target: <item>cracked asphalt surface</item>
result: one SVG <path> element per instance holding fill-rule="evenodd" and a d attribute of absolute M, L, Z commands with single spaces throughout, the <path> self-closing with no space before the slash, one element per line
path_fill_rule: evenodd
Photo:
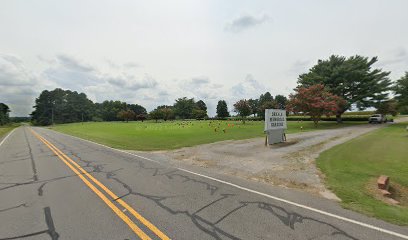
<path fill-rule="evenodd" d="M 158 163 L 42 128 L 31 128 L 46 139 L 117 195 L 117 199 L 108 198 L 143 231 L 153 239 L 160 238 L 117 203 L 120 198 L 172 239 L 402 239 L 395 236 L 308 210 L 304 208 L 278 201 L 175 168 L 165 163 Z M 138 239 L 137 235 L 62 161 L 42 142 L 32 134 L 29 127 L 20 127 L 13 132 L 0 148 L 0 240 L 15 239 Z M 222 180 L 295 202 L 402 234 L 408 235 L 407 227 L 396 226 L 343 209 L 337 203 L 301 192 L 219 175 L 211 175 Z"/>

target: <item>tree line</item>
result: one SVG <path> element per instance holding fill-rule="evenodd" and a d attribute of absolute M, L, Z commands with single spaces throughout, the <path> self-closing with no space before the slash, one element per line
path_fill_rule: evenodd
<path fill-rule="evenodd" d="M 182 97 L 184 98 L 178 98 L 173 105 L 163 105 L 159 106 L 148 114 L 150 118 L 156 120 L 162 119 L 166 121 L 176 119 L 204 119 L 208 118 L 207 107 L 203 100 L 194 101 L 196 99 L 192 98 Z"/>
<path fill-rule="evenodd" d="M 408 113 L 408 73 L 393 83 L 389 77 L 390 72 L 372 66 L 379 60 L 375 57 L 370 58 L 357 55 L 348 57 L 333 55 L 325 60 L 320 60 L 306 73 L 302 74 L 298 77 L 297 86 L 289 97 L 281 95 L 272 96 L 270 92 L 262 93 L 259 98 L 241 99 L 233 104 L 233 111 L 244 120 L 248 116 L 263 118 L 265 109 L 285 109 L 290 112 L 309 116 L 317 123 L 323 115 L 335 115 L 338 122 L 341 122 L 341 117 L 344 112 L 353 108 L 361 110 L 372 107 L 376 108 L 378 113 L 387 114 Z M 44 90 L 35 101 L 34 110 L 31 115 L 33 123 L 39 125 L 49 125 L 55 123 L 65 123 L 87 121 L 124 121 L 152 119 L 156 120 L 191 119 L 208 119 L 207 107 L 204 101 L 185 97 L 176 99 L 174 105 L 161 105 L 148 113 L 144 107 L 138 104 L 129 104 L 125 102 L 108 100 L 101 103 L 94 103 L 87 98 L 86 94 L 58 88 L 52 91 Z M 222 119 L 230 116 L 227 101 L 219 100 L 216 108 L 217 118 Z M 4 103 L 0 108 L 0 120 L 2 125 L 8 118 L 8 108 Z"/>
<path fill-rule="evenodd" d="M 148 114 L 144 106 L 137 104 L 130 104 L 125 102 L 108 100 L 101 103 L 94 103 L 83 93 L 57 88 L 51 91 L 45 89 L 35 101 L 34 110 L 31 114 L 31 120 L 34 125 L 45 125 L 80 122 L 93 121 L 131 121 L 138 120 L 143 121 L 147 118 L 157 120 L 162 119 L 166 120 L 181 119 L 204 119 L 208 118 L 206 105 L 203 100 L 196 101 L 192 98 L 185 97 L 177 99 L 173 105 L 165 105 L 159 106 Z"/>
<path fill-rule="evenodd" d="M 35 103 L 34 110 L 31 114 L 31 120 L 34 125 L 50 125 L 56 123 L 68 123 L 90 121 L 112 121 L 145 119 L 147 114 L 146 110 L 143 106 L 136 104 L 128 104 L 125 102 L 108 100 L 101 103 L 94 103 L 83 93 L 57 88 L 51 91 L 46 90 L 42 91 L 38 98 L 36 98 Z M 129 115 L 125 114 L 127 113 L 132 113 Z"/>

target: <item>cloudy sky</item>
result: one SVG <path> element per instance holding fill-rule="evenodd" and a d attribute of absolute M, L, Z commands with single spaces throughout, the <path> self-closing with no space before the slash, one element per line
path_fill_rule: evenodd
<path fill-rule="evenodd" d="M 140 1 L 134 0 L 103 1 L 99 0 L 1 0 L 0 5 L 0 100 L 11 107 L 13 116 L 24 116 L 30 113 L 35 99 L 42 90 L 59 87 L 84 92 L 94 101 L 102 101 L 107 99 L 120 100 L 143 105 L 149 110 L 160 104 L 172 104 L 177 97 L 185 96 L 203 100 L 208 104 L 210 116 L 214 114 L 217 101 L 224 98 L 231 105 L 235 100 L 243 98 L 255 98 L 265 91 L 270 91 L 273 95 L 280 94 L 288 95 L 296 85 L 297 76 L 306 71 L 320 58 L 327 58 L 330 54 L 378 56 L 380 61 L 376 66 L 392 72 L 392 79 L 398 79 L 408 68 L 408 13 L 408 1 L 346 0 L 273 1 L 205 0 Z"/>

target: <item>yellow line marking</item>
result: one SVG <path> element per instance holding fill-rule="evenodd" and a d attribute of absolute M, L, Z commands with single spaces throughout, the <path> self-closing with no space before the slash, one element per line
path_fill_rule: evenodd
<path fill-rule="evenodd" d="M 161 239 L 165 240 L 169 240 L 171 239 L 167 236 L 154 225 L 149 221 L 146 219 L 130 206 L 124 201 L 111 191 L 104 185 L 95 178 L 74 161 L 66 155 L 56 147 L 47 140 L 30 129 L 32 131 L 54 148 L 57 151 L 66 159 L 69 161 L 79 169 L 82 173 L 88 177 L 97 185 L 102 189 L 110 196 L 126 209 L 135 217 L 148 228 L 153 232 Z"/>
<path fill-rule="evenodd" d="M 117 207 L 101 192 L 93 185 L 76 169 L 69 163 L 51 146 L 42 137 L 32 130 L 30 129 L 35 136 L 41 141 L 50 149 L 79 177 L 80 177 L 83 182 L 92 190 L 122 219 L 141 239 L 146 240 L 151 240 L 151 238 L 144 233 L 136 224 Z"/>

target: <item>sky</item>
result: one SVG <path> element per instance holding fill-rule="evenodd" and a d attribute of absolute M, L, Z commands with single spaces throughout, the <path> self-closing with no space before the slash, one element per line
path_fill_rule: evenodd
<path fill-rule="evenodd" d="M 281 94 L 288 95 L 294 90 L 298 75 L 306 72 L 320 59 L 326 59 L 332 54 L 350 56 L 358 54 L 369 57 L 378 56 L 379 61 L 375 66 L 391 72 L 391 79 L 396 80 L 408 69 L 408 13 L 408 0 L 328 0 L 288 1 L 256 0 L 247 1 L 235 0 L 171 0 L 151 0 L 147 1 L 127 0 L 108 1 L 100 0 L 0 0 L 0 100 L 11 107 L 11 116 L 26 116 L 32 112 L 35 99 L 42 90 L 60 88 L 83 92 L 93 101 L 118 100 L 140 104 L 150 111 L 160 104 L 172 105 L 178 97 L 193 97 L 206 103 L 210 117 L 214 115 L 218 100 L 225 99 L 231 109 L 234 102 L 240 99 L 257 98 L 268 90 L 273 95 Z"/>

